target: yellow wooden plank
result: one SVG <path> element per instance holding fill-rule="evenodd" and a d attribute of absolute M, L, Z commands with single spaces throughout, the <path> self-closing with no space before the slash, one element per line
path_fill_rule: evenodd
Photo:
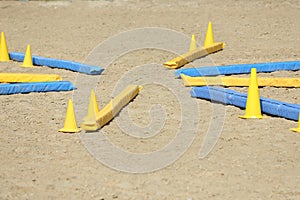
<path fill-rule="evenodd" d="M 34 74 L 16 73 L 0 73 L 0 82 L 8 83 L 17 82 L 42 82 L 57 81 L 61 81 L 62 79 L 59 75 L 51 74 Z"/>
<path fill-rule="evenodd" d="M 118 95 L 114 98 L 102 109 L 96 114 L 96 118 L 94 119 L 84 119 L 83 123 L 81 124 L 81 128 L 87 131 L 95 131 L 97 130 L 106 124 L 110 121 L 119 113 L 121 109 L 125 106 L 140 92 L 142 88 L 141 86 L 133 85 L 129 85 Z"/>
<path fill-rule="evenodd" d="M 192 77 L 182 74 L 181 73 L 181 77 L 185 86 L 199 86 L 210 85 L 231 86 L 249 86 L 250 80 L 250 78 L 230 77 Z M 300 78 L 275 78 L 259 77 L 261 78 L 257 78 L 258 82 L 258 86 L 264 86 L 283 87 L 300 87 Z"/>
<path fill-rule="evenodd" d="M 224 48 L 224 43 L 215 43 L 207 47 L 201 47 L 183 54 L 171 60 L 164 63 L 164 66 L 168 67 L 166 68 L 176 69 L 196 59 L 207 55 L 221 50 Z"/>

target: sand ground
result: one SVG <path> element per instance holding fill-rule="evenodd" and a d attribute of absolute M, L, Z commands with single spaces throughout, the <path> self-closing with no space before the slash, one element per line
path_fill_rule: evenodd
<path fill-rule="evenodd" d="M 230 106 L 217 105 L 205 100 L 191 99 L 198 107 L 197 128 L 193 142 L 180 158 L 168 166 L 153 172 L 132 174 L 113 169 L 96 160 L 87 150 L 80 137 L 84 132 L 77 134 L 62 134 L 57 131 L 63 126 L 67 100 L 73 97 L 73 92 L 53 92 L 9 95 L 0 95 L 1 122 L 0 151 L 0 199 L 189 199 L 300 199 L 300 151 L 299 134 L 290 132 L 288 128 L 297 127 L 297 122 L 271 116 L 262 120 L 242 120 L 237 117 L 244 114 L 244 110 Z M 94 48 L 99 44 L 114 35 L 137 28 L 151 27 L 168 28 L 187 35 L 195 34 L 200 44 L 203 42 L 208 20 L 212 21 L 214 26 L 215 40 L 227 42 L 225 49 L 204 59 L 209 63 L 220 65 L 277 61 L 299 60 L 300 4 L 298 0 L 278 1 L 265 0 L 241 1 L 233 0 L 195 1 L 191 0 L 185 1 L 156 0 L 150 1 L 130 1 L 114 0 L 110 1 L 86 1 L 62 2 L 32 1 L 28 2 L 10 1 L 0 1 L 0 30 L 5 32 L 9 50 L 24 52 L 27 44 L 31 44 L 34 55 L 84 62 Z M 181 120 L 190 113 L 180 113 L 180 104 L 170 89 L 158 84 L 148 84 L 133 102 L 128 105 L 131 118 L 139 127 L 145 127 L 159 117 L 155 115 L 156 105 L 165 110 L 165 124 L 156 134 L 148 138 L 133 138 L 116 123 L 127 117 L 122 113 L 113 121 L 103 128 L 104 133 L 114 145 L 133 153 L 153 152 L 167 144 L 175 137 Z M 175 55 L 169 52 L 155 49 L 141 49 L 118 57 L 103 74 L 97 85 L 96 93 L 101 107 L 110 100 L 115 83 L 126 73 L 144 64 L 155 63 L 163 63 Z M 214 108 L 221 109 L 225 117 L 220 138 L 211 153 L 203 159 L 199 159 L 199 150 L 214 117 L 212 112 Z M 70 71 L 40 67 L 33 69 L 20 68 L 18 62 L 0 63 L 1 72 L 56 73 L 78 85 L 77 74 Z M 261 96 L 300 104 L 299 89 L 266 87 L 260 89 Z M 298 72 L 277 72 L 263 75 L 278 77 L 300 77 Z M 172 76 L 173 71 L 167 70 L 162 67 L 161 73 L 171 83 L 181 83 Z M 184 87 L 182 95 L 189 96 L 189 89 Z M 246 92 L 248 88 L 232 88 Z M 161 77 L 153 73 L 153 80 Z M 147 70 L 143 70 L 141 76 L 147 75 Z M 166 157 L 157 157 L 157 163 Z M 134 78 L 139 79 L 138 74 Z"/>

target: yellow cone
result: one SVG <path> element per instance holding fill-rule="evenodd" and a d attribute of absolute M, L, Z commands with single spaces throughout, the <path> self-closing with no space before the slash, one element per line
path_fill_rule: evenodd
<path fill-rule="evenodd" d="M 27 47 L 23 63 L 21 66 L 24 67 L 34 67 L 32 61 L 32 57 L 30 45 L 27 45 Z"/>
<path fill-rule="evenodd" d="M 196 39 L 195 38 L 194 33 L 191 38 L 190 47 L 189 46 L 189 51 L 193 51 L 193 50 L 197 49 Z"/>
<path fill-rule="evenodd" d="M 71 98 L 68 102 L 67 113 L 66 111 L 66 116 L 64 124 L 64 128 L 60 129 L 59 132 L 70 133 L 75 133 L 80 131 L 80 130 L 77 126 L 75 115 L 75 114 L 74 110 L 73 105 Z"/>
<path fill-rule="evenodd" d="M 298 124 L 298 128 L 293 128 L 289 130 L 296 132 L 300 132 L 300 113 L 299 111 Z"/>
<path fill-rule="evenodd" d="M 96 115 L 99 111 L 99 109 L 96 97 L 94 90 L 91 91 L 91 92 L 89 104 L 88 110 L 88 114 L 87 115 L 84 119 L 84 121 L 88 121 L 92 119 L 96 120 Z"/>
<path fill-rule="evenodd" d="M 207 33 L 206 31 L 206 36 L 204 44 L 204 48 L 205 48 L 213 44 L 214 44 L 214 39 L 212 27 L 212 23 L 210 21 L 208 24 Z"/>
<path fill-rule="evenodd" d="M 263 118 L 262 113 L 261 115 L 260 97 L 258 87 L 257 76 L 256 72 L 256 68 L 252 68 L 251 71 L 250 80 L 250 84 L 248 90 L 248 94 L 247 98 L 245 115 L 244 116 L 240 116 L 240 118 Z"/>
<path fill-rule="evenodd" d="M 9 57 L 8 50 L 6 42 L 6 40 L 4 32 L 1 32 L 1 37 L 0 41 L 1 39 L 0 46 L 0 62 L 5 62 L 10 61 Z"/>

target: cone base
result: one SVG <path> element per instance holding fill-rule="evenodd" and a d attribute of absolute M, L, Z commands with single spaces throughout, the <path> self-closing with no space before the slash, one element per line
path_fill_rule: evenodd
<path fill-rule="evenodd" d="M 13 60 L 7 59 L 0 59 L 0 62 L 11 62 Z"/>
<path fill-rule="evenodd" d="M 291 131 L 296 132 L 300 132 L 300 127 L 298 128 L 294 128 L 290 129 Z"/>
<path fill-rule="evenodd" d="M 267 117 L 261 116 L 251 116 L 245 115 L 243 116 L 239 116 L 239 118 L 246 119 L 262 119 Z"/>
<path fill-rule="evenodd" d="M 87 132 L 94 132 L 101 128 L 102 127 L 100 127 L 96 124 L 88 124 L 88 122 L 83 122 L 81 125 L 82 128 Z"/>
<path fill-rule="evenodd" d="M 29 68 L 34 68 L 36 66 L 32 65 L 25 65 L 23 64 L 19 66 Z"/>
<path fill-rule="evenodd" d="M 96 116 L 87 116 L 83 118 L 83 121 L 88 124 L 93 124 L 97 123 L 96 120 Z"/>
<path fill-rule="evenodd" d="M 203 48 L 208 48 L 214 45 L 216 43 L 211 43 L 204 45 Z"/>
<path fill-rule="evenodd" d="M 74 129 L 69 129 L 63 128 L 59 130 L 59 132 L 68 133 L 76 133 L 81 131 L 82 130 L 78 128 Z"/>

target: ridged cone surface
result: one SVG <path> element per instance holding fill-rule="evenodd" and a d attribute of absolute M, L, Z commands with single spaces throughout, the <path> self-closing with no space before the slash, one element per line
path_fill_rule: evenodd
<path fill-rule="evenodd" d="M 196 40 L 194 35 L 192 35 L 190 44 L 189 51 L 193 51 L 193 50 L 197 49 L 197 47 Z"/>
<path fill-rule="evenodd" d="M 260 102 L 260 97 L 258 87 L 257 76 L 256 72 L 256 68 L 252 68 L 251 71 L 250 80 L 250 84 L 248 90 L 248 94 L 247 98 L 245 115 L 243 116 L 240 117 L 242 118 L 262 118 Z"/>
<path fill-rule="evenodd" d="M 94 90 L 91 91 L 91 92 L 89 104 L 88 109 L 88 113 L 86 117 L 85 116 L 84 121 L 87 120 L 96 120 L 96 115 L 99 111 L 99 109 L 96 97 Z"/>
<path fill-rule="evenodd" d="M 5 62 L 10 61 L 9 57 L 8 50 L 6 42 L 6 40 L 4 32 L 1 32 L 0 47 L 0 62 Z"/>
<path fill-rule="evenodd" d="M 80 131 L 80 130 L 77 126 L 75 114 L 72 101 L 71 98 L 68 102 L 68 105 L 66 115 L 64 126 L 65 127 L 59 130 L 60 132 L 71 133 L 75 133 Z"/>
<path fill-rule="evenodd" d="M 23 63 L 21 66 L 24 67 L 34 67 L 32 61 L 32 57 L 30 45 L 28 45 L 26 51 Z"/>
<path fill-rule="evenodd" d="M 214 39 L 212 27 L 212 23 L 210 22 L 209 22 L 206 34 L 206 36 L 204 44 L 204 48 L 205 48 L 213 44 L 214 44 Z"/>

